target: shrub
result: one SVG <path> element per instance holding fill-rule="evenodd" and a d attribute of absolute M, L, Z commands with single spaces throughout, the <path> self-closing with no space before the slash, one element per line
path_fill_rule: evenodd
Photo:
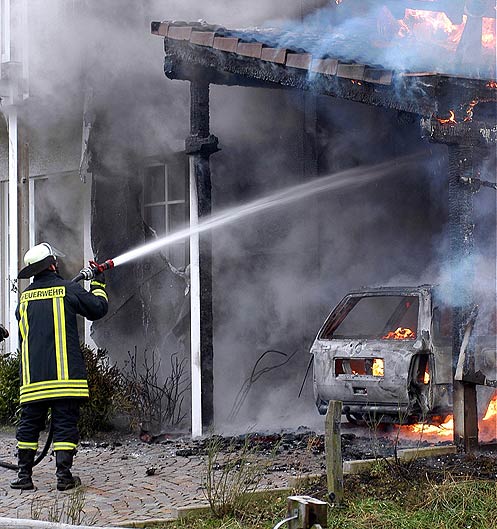
<path fill-rule="evenodd" d="M 164 378 L 162 374 L 161 363 L 161 357 L 153 352 L 150 357 L 145 350 L 143 357 L 143 362 L 139 367 L 136 347 L 134 354 L 128 353 L 128 359 L 123 376 L 123 384 L 127 397 L 127 401 L 132 404 L 131 409 L 132 419 L 136 422 L 141 423 L 143 431 L 149 431 L 161 433 L 164 427 L 178 427 L 186 416 L 182 409 L 185 393 L 189 388 L 189 381 L 186 371 L 186 364 L 185 359 L 179 359 L 176 353 L 170 355 L 170 374 Z"/>
<path fill-rule="evenodd" d="M 0 355 L 0 424 L 6 425 L 10 425 L 17 422 L 20 410 L 19 403 L 19 371 L 20 363 L 18 353 L 6 354 Z"/>
<path fill-rule="evenodd" d="M 126 399 L 122 375 L 116 365 L 110 365 L 106 351 L 102 349 L 94 350 L 82 344 L 82 350 L 87 369 L 90 398 L 82 407 L 79 428 L 82 437 L 88 437 L 99 431 L 111 430 L 110 422 L 117 409 Z"/>

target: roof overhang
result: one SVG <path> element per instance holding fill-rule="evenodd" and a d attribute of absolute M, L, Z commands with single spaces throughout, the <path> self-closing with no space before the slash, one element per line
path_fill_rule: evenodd
<path fill-rule="evenodd" d="M 245 41 L 234 33 L 219 27 L 196 23 L 174 22 L 152 22 L 152 33 L 164 37 L 165 57 L 165 75 L 172 79 L 194 80 L 201 78 L 213 84 L 297 89 L 319 94 L 415 114 L 428 118 L 448 117 L 450 109 L 454 111 L 455 119 L 460 122 L 467 121 L 468 107 L 475 101 L 490 103 L 497 103 L 497 83 L 492 79 L 476 79 L 429 72 L 399 72 L 376 66 L 331 57 L 315 58 L 310 53 L 268 46 L 267 39 Z M 483 143 L 488 143 L 489 137 L 495 138 L 495 132 L 483 134 Z M 481 125 L 477 123 L 472 126 L 477 130 L 476 137 L 482 136 L 477 132 Z M 465 123 L 466 129 L 471 126 Z M 495 118 L 489 120 L 495 122 Z"/>

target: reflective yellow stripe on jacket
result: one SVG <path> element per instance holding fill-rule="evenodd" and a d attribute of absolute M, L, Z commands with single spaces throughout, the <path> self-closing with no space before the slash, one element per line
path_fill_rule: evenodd
<path fill-rule="evenodd" d="M 21 386 L 20 393 L 20 402 L 23 403 L 39 400 L 70 396 L 73 397 L 87 398 L 89 395 L 87 380 L 51 380 L 49 381 L 37 382 Z"/>
<path fill-rule="evenodd" d="M 19 312 L 20 317 L 19 326 L 20 331 L 22 339 L 21 353 L 22 371 L 22 384 L 25 385 L 29 384 L 30 380 L 29 369 L 29 349 L 28 351 L 29 343 L 28 339 L 29 331 L 29 326 L 27 314 L 27 310 L 28 302 L 21 302 Z"/>
<path fill-rule="evenodd" d="M 68 371 L 67 348 L 64 301 L 62 297 L 53 297 L 53 316 L 54 320 L 55 342 L 57 373 L 57 378 L 60 380 L 67 380 L 69 377 Z"/>

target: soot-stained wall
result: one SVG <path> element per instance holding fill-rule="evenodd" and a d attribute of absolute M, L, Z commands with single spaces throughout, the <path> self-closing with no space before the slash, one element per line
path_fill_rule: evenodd
<path fill-rule="evenodd" d="M 90 168 L 93 177 L 92 196 L 92 245 L 97 259 L 101 261 L 114 257 L 149 241 L 150 232 L 143 220 L 142 205 L 143 195 L 142 170 L 144 161 L 141 134 L 146 124 L 134 124 L 134 116 L 126 112 L 126 106 L 133 93 L 119 95 L 119 103 L 102 107 L 96 102 L 97 111 L 90 138 L 91 164 Z M 155 353 L 162 357 L 166 366 L 168 355 L 178 352 L 184 355 L 184 335 L 174 333 L 177 321 L 185 303 L 185 277 L 174 272 L 163 255 L 159 252 L 120 266 L 106 275 L 110 302 L 108 316 L 93 324 L 95 342 L 104 345 L 110 350 L 112 357 L 122 363 L 127 357 L 127 353 L 136 347 L 140 357 L 146 351 L 150 354 Z M 117 141 L 119 130 L 127 130 L 126 141 Z"/>

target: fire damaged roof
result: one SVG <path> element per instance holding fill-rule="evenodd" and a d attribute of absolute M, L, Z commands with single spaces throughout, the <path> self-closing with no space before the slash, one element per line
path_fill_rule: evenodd
<path fill-rule="evenodd" d="M 478 112 L 485 104 L 497 102 L 497 82 L 493 79 L 479 79 L 426 71 L 397 71 L 378 64 L 369 64 L 337 51 L 335 56 L 331 47 L 325 54 L 318 44 L 319 39 L 311 35 L 286 33 L 279 30 L 263 29 L 230 30 L 220 26 L 209 25 L 203 22 L 164 22 L 152 22 L 152 33 L 165 38 L 165 75 L 172 79 L 201 79 L 214 84 L 287 88 L 294 88 L 416 114 L 429 118 L 441 118 L 433 124 L 437 134 L 444 118 L 454 117 L 451 124 L 460 123 L 464 130 L 464 135 L 474 135 L 477 142 L 481 139 L 485 143 L 494 143 L 497 131 L 481 133 L 477 123 L 473 132 L 473 116 L 478 119 Z M 495 123 L 495 116 L 484 116 L 483 121 Z"/>

